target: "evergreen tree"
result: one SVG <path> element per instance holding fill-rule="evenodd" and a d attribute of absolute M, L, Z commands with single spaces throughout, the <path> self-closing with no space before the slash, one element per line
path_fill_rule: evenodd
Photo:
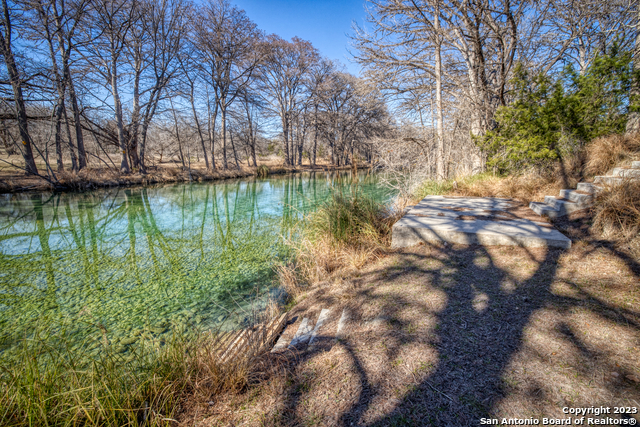
<path fill-rule="evenodd" d="M 516 67 L 512 81 L 514 101 L 509 105 L 498 109 L 496 116 L 496 127 L 476 142 L 488 155 L 487 165 L 502 173 L 517 170 L 529 166 L 544 166 L 555 160 L 561 160 L 563 156 L 576 150 L 592 139 L 605 135 L 624 131 L 628 112 L 637 106 L 630 104 L 629 95 L 632 79 L 637 78 L 637 73 L 633 70 L 631 53 L 619 49 L 615 44 L 608 55 L 598 55 L 587 70 L 582 74 L 577 73 L 572 66 L 567 66 L 556 79 L 544 74 L 531 75 L 521 63 Z"/>

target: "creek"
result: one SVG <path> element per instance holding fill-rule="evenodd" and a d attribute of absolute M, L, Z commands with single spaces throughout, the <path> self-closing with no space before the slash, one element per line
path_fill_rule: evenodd
<path fill-rule="evenodd" d="M 98 353 L 101 340 L 106 339 L 122 352 L 142 336 L 160 337 L 176 332 L 215 327 L 233 328 L 250 321 L 251 315 L 279 292 L 273 266 L 291 256 L 286 240 L 295 237 L 301 220 L 335 191 L 351 191 L 352 172 L 311 172 L 269 178 L 133 188 L 118 188 L 79 193 L 6 194 L 0 196 L 0 350 L 9 350 L 15 337 L 30 336 L 38 324 L 76 338 L 71 345 L 81 346 L 91 354 Z M 358 190 L 382 202 L 390 200 L 391 191 L 380 184 L 374 174 L 359 171 Z"/>

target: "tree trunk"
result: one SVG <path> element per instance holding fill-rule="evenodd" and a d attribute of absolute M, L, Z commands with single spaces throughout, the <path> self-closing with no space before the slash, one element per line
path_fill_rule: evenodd
<path fill-rule="evenodd" d="M 67 65 L 65 71 L 70 100 L 74 119 L 74 124 L 78 157 L 78 167 L 80 171 L 87 166 L 87 156 L 84 144 L 83 132 L 81 123 L 80 110 L 77 99 L 73 82 L 68 65 Z"/>
<path fill-rule="evenodd" d="M 298 165 L 302 167 L 302 160 L 303 154 L 304 142 L 306 135 L 306 127 L 304 124 L 302 128 L 302 134 L 300 138 L 300 130 L 298 127 L 298 137 L 299 135 L 298 142 Z"/>
<path fill-rule="evenodd" d="M 57 88 L 58 98 L 55 110 L 55 133 L 54 137 L 57 163 L 57 171 L 60 172 L 64 171 L 64 166 L 62 148 L 62 122 L 63 106 L 65 98 L 65 88 L 64 81 L 60 76 L 60 75 L 51 34 L 49 30 L 49 22 L 43 9 L 39 9 L 40 16 L 45 27 L 47 44 L 48 44 L 49 52 L 52 65 L 52 73 L 55 80 L 56 90 Z M 74 172 L 77 169 L 73 168 Z"/>
<path fill-rule="evenodd" d="M 226 112 L 225 108 L 221 106 L 221 113 L 222 129 L 223 151 L 223 166 L 224 170 L 228 170 L 227 156 L 226 143 Z"/>
<path fill-rule="evenodd" d="M 4 19 L 4 25 L 5 33 L 0 32 L 0 52 L 4 58 L 12 88 L 14 98 L 16 118 L 18 123 L 19 132 L 24 148 L 22 152 L 25 164 L 25 170 L 27 175 L 33 175 L 38 174 L 38 172 L 32 150 L 32 141 L 28 129 L 28 125 L 25 105 L 22 90 L 22 82 L 17 68 L 12 50 L 11 41 L 11 32 L 10 13 L 6 0 L 2 0 Z"/>
<path fill-rule="evenodd" d="M 64 171 L 64 164 L 63 160 L 61 138 L 62 138 L 61 133 L 62 111 L 62 104 L 60 98 L 56 106 L 55 115 L 55 135 L 54 137 L 55 141 L 55 145 L 57 165 L 57 171 L 60 172 Z"/>
<path fill-rule="evenodd" d="M 72 139 L 69 122 L 66 106 L 63 99 L 62 108 L 65 122 L 65 126 L 67 134 L 68 140 L 68 144 L 70 152 L 72 163 L 72 169 L 74 172 L 79 170 L 78 167 L 78 161 L 73 144 Z"/>
<path fill-rule="evenodd" d="M 190 92 L 190 101 L 196 127 L 201 144 L 203 152 L 205 162 L 207 170 L 211 171 L 211 168 L 208 160 L 207 149 L 206 149 L 201 127 L 197 114 L 195 106 L 194 95 L 194 90 L 193 85 L 191 85 Z"/>
<path fill-rule="evenodd" d="M 237 153 L 233 139 L 233 134 L 230 130 L 229 134 L 230 136 L 230 140 L 232 147 L 236 168 L 238 170 L 242 169 L 240 167 L 238 158 Z"/>
<path fill-rule="evenodd" d="M 140 169 L 140 160 L 138 154 L 138 139 L 139 125 L 141 116 L 140 91 L 141 60 L 136 57 L 134 68 L 134 72 L 133 103 L 133 108 L 129 136 L 128 149 L 132 159 L 132 167 Z"/>
<path fill-rule="evenodd" d="M 251 139 L 252 139 L 251 148 L 250 146 L 251 151 L 251 155 L 253 162 L 254 167 L 257 167 L 257 162 L 255 146 L 256 144 L 256 138 L 252 136 Z"/>
<path fill-rule="evenodd" d="M 317 118 L 318 114 L 318 106 L 316 103 L 315 107 L 314 120 L 314 139 L 312 153 L 310 161 L 311 162 L 311 166 L 312 168 L 316 166 L 316 160 L 317 144 L 318 122 Z"/>
<path fill-rule="evenodd" d="M 282 116 L 283 136 L 285 152 L 285 164 L 290 166 L 289 147 L 289 134 L 288 136 L 289 131 L 288 126 L 289 126 L 288 119 L 288 112 L 284 112 Z"/>
<path fill-rule="evenodd" d="M 127 142 L 124 133 L 124 129 L 122 108 L 118 90 L 117 73 L 117 65 L 114 58 L 111 65 L 111 80 L 112 92 L 114 103 L 118 138 L 118 142 L 121 152 L 121 164 L 120 169 L 121 173 L 128 174 L 130 173 L 129 163 L 127 157 Z"/>
<path fill-rule="evenodd" d="M 217 117 L 218 107 L 217 103 L 215 103 L 213 115 L 211 113 L 209 97 L 207 95 L 207 106 L 209 121 L 209 135 L 211 151 L 211 164 L 212 170 L 216 171 L 215 154 L 215 126 Z"/>
<path fill-rule="evenodd" d="M 437 151 L 436 162 L 436 175 L 438 180 L 445 180 L 444 161 L 444 140 L 443 117 L 442 86 L 442 69 L 441 48 L 440 33 L 439 35 L 440 25 L 439 2 L 436 2 L 435 19 L 434 25 L 436 33 L 435 58 L 436 97 L 436 107 L 437 111 L 436 128 Z"/>
<path fill-rule="evenodd" d="M 633 70 L 640 75 L 640 9 L 637 13 L 636 22 L 636 32 L 635 45 L 633 55 Z M 640 111 L 632 111 L 628 114 L 626 126 L 626 133 L 635 133 L 640 132 Z M 636 74 L 632 82 L 630 93 L 630 105 L 638 107 L 637 105 L 640 97 L 640 83 Z"/>
<path fill-rule="evenodd" d="M 255 149 L 256 139 L 254 136 L 252 121 L 252 116 L 251 118 L 250 110 L 247 105 L 246 109 L 247 115 L 247 121 L 249 128 L 249 136 L 248 140 L 250 148 L 250 156 L 253 161 L 254 167 L 257 167 L 256 154 Z M 249 158 L 248 161 L 249 163 Z"/>
<path fill-rule="evenodd" d="M 182 148 L 181 138 L 180 137 L 178 123 L 177 116 L 175 112 L 175 108 L 174 110 L 172 104 L 172 110 L 174 118 L 174 122 L 175 126 L 174 126 L 176 137 L 178 143 L 179 153 L 180 158 L 183 168 L 186 168 L 186 165 Z"/>

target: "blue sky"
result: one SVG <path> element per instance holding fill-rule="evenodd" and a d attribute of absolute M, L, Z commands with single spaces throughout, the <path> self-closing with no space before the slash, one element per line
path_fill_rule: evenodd
<path fill-rule="evenodd" d="M 347 51 L 350 41 L 347 35 L 353 33 L 351 26 L 352 21 L 356 21 L 359 25 L 363 24 L 366 13 L 364 8 L 365 0 L 230 0 L 240 8 L 245 10 L 249 18 L 255 22 L 260 29 L 268 33 L 274 33 L 288 40 L 295 36 L 310 41 L 320 52 L 324 56 L 342 63 L 351 74 L 359 75 L 360 66 L 349 61 L 350 56 Z"/>

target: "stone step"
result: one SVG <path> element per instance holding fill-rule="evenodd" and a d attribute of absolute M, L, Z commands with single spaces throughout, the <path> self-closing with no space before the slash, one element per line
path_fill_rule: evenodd
<path fill-rule="evenodd" d="M 633 168 L 640 169 L 640 161 L 633 161 L 631 167 Z"/>
<path fill-rule="evenodd" d="M 640 169 L 630 168 L 632 169 L 626 168 L 615 168 L 612 173 L 613 176 L 617 177 L 636 178 L 640 178 Z"/>
<path fill-rule="evenodd" d="M 319 333 L 324 324 L 329 321 L 332 309 L 322 309 L 314 328 L 311 318 L 304 317 L 298 326 L 295 334 L 288 345 L 284 334 L 281 335 L 271 351 L 273 353 L 287 349 L 295 349 L 302 350 L 308 342 L 307 348 L 312 349 L 319 343 L 320 339 Z M 338 325 L 336 335 L 327 337 L 333 340 L 337 340 L 344 332 L 346 323 L 349 322 L 351 316 L 348 310 L 344 309 Z M 325 335 L 323 338 L 327 338 Z"/>
<path fill-rule="evenodd" d="M 595 194 L 599 191 L 602 190 L 602 187 L 591 183 L 584 183 L 582 182 L 577 184 L 577 191 L 590 194 Z"/>
<path fill-rule="evenodd" d="M 290 343 L 289 348 L 296 347 L 300 345 L 301 346 L 306 343 L 309 339 L 311 335 L 313 327 L 312 322 L 311 324 L 310 319 L 305 317 L 300 324 L 296 333 Z"/>
<path fill-rule="evenodd" d="M 346 326 L 348 322 L 350 322 L 352 316 L 350 311 L 346 308 L 342 310 L 342 314 L 339 320 L 335 337 L 336 340 L 342 339 L 344 336 L 346 332 Z"/>
<path fill-rule="evenodd" d="M 558 247 L 569 248 L 572 241 L 556 230 L 548 223 L 543 223 L 524 218 L 501 219 L 488 217 L 487 212 L 506 211 L 513 206 L 513 202 L 506 199 L 433 196 L 427 196 L 406 215 L 395 223 L 392 228 L 392 248 L 399 248 L 428 243 L 440 244 L 444 243 L 491 246 L 498 245 L 513 245 L 525 247 Z M 471 214 L 482 211 L 479 215 Z"/>
<path fill-rule="evenodd" d="M 586 208 L 581 206 L 574 202 L 567 200 L 557 198 L 553 196 L 545 196 L 544 202 L 555 210 L 557 210 L 560 216 L 569 214 L 576 211 L 581 210 Z"/>
<path fill-rule="evenodd" d="M 541 216 L 545 216 L 552 219 L 559 218 L 557 217 L 562 216 L 558 210 L 549 205 L 545 203 L 535 202 L 530 202 L 529 208 L 537 214 Z"/>
<path fill-rule="evenodd" d="M 309 341 L 309 347 L 312 347 L 316 342 L 318 335 L 318 333 L 320 329 L 327 320 L 329 317 L 331 310 L 327 309 L 322 309 L 315 327 L 312 332 Z"/>
<path fill-rule="evenodd" d="M 613 186 L 621 184 L 624 180 L 625 179 L 621 177 L 607 176 L 596 176 L 594 179 L 594 184 L 599 184 Z"/>
<path fill-rule="evenodd" d="M 588 194 L 577 190 L 563 189 L 559 194 L 561 198 L 577 203 L 580 206 L 586 207 L 590 206 L 593 202 L 593 194 Z"/>

